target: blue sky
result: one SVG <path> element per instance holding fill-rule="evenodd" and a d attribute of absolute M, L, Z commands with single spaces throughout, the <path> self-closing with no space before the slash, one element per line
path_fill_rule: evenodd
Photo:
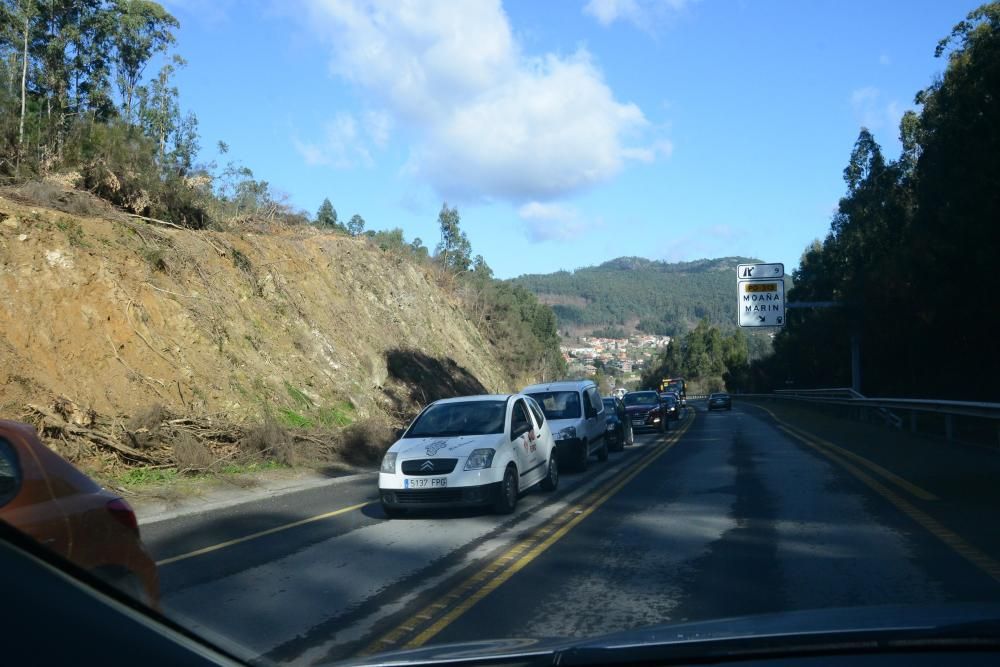
<path fill-rule="evenodd" d="M 935 46 L 977 3 L 940 0 L 864 1 L 563 0 L 550 2 L 309 0 L 300 2 L 168 0 L 165 4 L 181 22 L 176 50 L 189 61 L 178 77 L 182 105 L 199 116 L 204 161 L 216 159 L 215 142 L 225 140 L 236 158 L 288 196 L 291 204 L 313 213 L 328 196 L 343 220 L 359 212 L 373 230 L 398 227 L 432 247 L 438 241 L 437 215 L 443 201 L 458 207 L 475 253 L 482 253 L 498 277 L 572 269 L 629 254 L 672 261 L 732 255 L 755 256 L 794 268 L 806 244 L 827 233 L 831 214 L 844 190 L 842 172 L 860 127 L 868 125 L 889 156 L 898 155 L 897 120 L 945 64 L 932 56 Z"/>

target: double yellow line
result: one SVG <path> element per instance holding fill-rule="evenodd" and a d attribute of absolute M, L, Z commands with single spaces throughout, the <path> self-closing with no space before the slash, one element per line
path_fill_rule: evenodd
<path fill-rule="evenodd" d="M 880 477 L 887 482 L 923 501 L 933 502 L 939 499 L 934 494 L 902 478 L 868 459 L 785 422 L 767 408 L 757 405 L 758 409 L 768 413 L 783 432 L 814 450 L 838 465 L 879 495 L 938 539 L 960 556 L 996 581 L 1000 583 L 1000 562 L 965 541 L 960 536 L 875 477 Z"/>
<path fill-rule="evenodd" d="M 534 560 L 567 534 L 676 443 L 690 427 L 695 417 L 692 411 L 692 416 L 683 422 L 680 429 L 671 433 L 652 450 L 576 503 L 570 505 L 557 516 L 511 547 L 485 567 L 463 581 L 448 592 L 403 621 L 395 628 L 376 640 L 361 651 L 362 656 L 399 648 L 412 649 L 423 645 Z"/>

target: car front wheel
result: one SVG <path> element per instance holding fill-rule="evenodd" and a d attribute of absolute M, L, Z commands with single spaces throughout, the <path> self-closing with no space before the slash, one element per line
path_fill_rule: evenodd
<path fill-rule="evenodd" d="M 559 478 L 558 463 L 556 453 L 554 450 L 550 455 L 548 467 L 548 473 L 541 483 L 541 488 L 545 491 L 555 491 L 558 486 Z"/>
<path fill-rule="evenodd" d="M 516 506 L 518 498 L 518 482 L 516 469 L 510 465 L 505 472 L 494 507 L 495 512 L 499 514 L 509 514 L 513 512 Z"/>
<path fill-rule="evenodd" d="M 577 470 L 582 472 L 587 470 L 589 463 L 589 447 L 587 442 L 584 440 L 579 443 L 577 457 Z"/>
<path fill-rule="evenodd" d="M 597 457 L 598 461 L 603 462 L 607 461 L 609 456 L 609 450 L 607 440 L 606 438 L 603 438 L 601 448 L 597 452 Z"/>
<path fill-rule="evenodd" d="M 398 518 L 404 515 L 405 510 L 389 506 L 383 503 L 382 505 L 382 509 L 385 516 L 390 519 Z"/>

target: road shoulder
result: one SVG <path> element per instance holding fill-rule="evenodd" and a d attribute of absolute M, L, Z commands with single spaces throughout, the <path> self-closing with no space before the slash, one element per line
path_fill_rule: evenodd
<path fill-rule="evenodd" d="M 167 486 L 142 489 L 128 496 L 128 501 L 133 507 L 140 525 L 147 525 L 199 513 L 231 507 L 238 505 L 321 487 L 341 484 L 369 476 L 375 479 L 376 471 L 359 468 L 351 468 L 332 473 L 311 469 L 265 471 L 249 474 L 229 475 L 184 481 L 183 486 Z"/>

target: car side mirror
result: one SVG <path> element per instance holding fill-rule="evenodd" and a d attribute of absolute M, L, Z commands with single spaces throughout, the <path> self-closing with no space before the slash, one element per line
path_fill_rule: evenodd
<path fill-rule="evenodd" d="M 399 440 L 403 435 L 406 431 L 406 429 L 404 428 L 397 428 L 394 432 L 394 439 Z"/>
<path fill-rule="evenodd" d="M 514 440 L 520 437 L 531 430 L 531 426 L 525 423 L 521 423 L 515 426 L 514 426 L 512 430 L 511 439 Z"/>
<path fill-rule="evenodd" d="M 4 439 L 0 437 L 0 506 L 4 505 L 16 496 L 21 486 L 22 475 L 16 451 L 10 443 Z"/>

